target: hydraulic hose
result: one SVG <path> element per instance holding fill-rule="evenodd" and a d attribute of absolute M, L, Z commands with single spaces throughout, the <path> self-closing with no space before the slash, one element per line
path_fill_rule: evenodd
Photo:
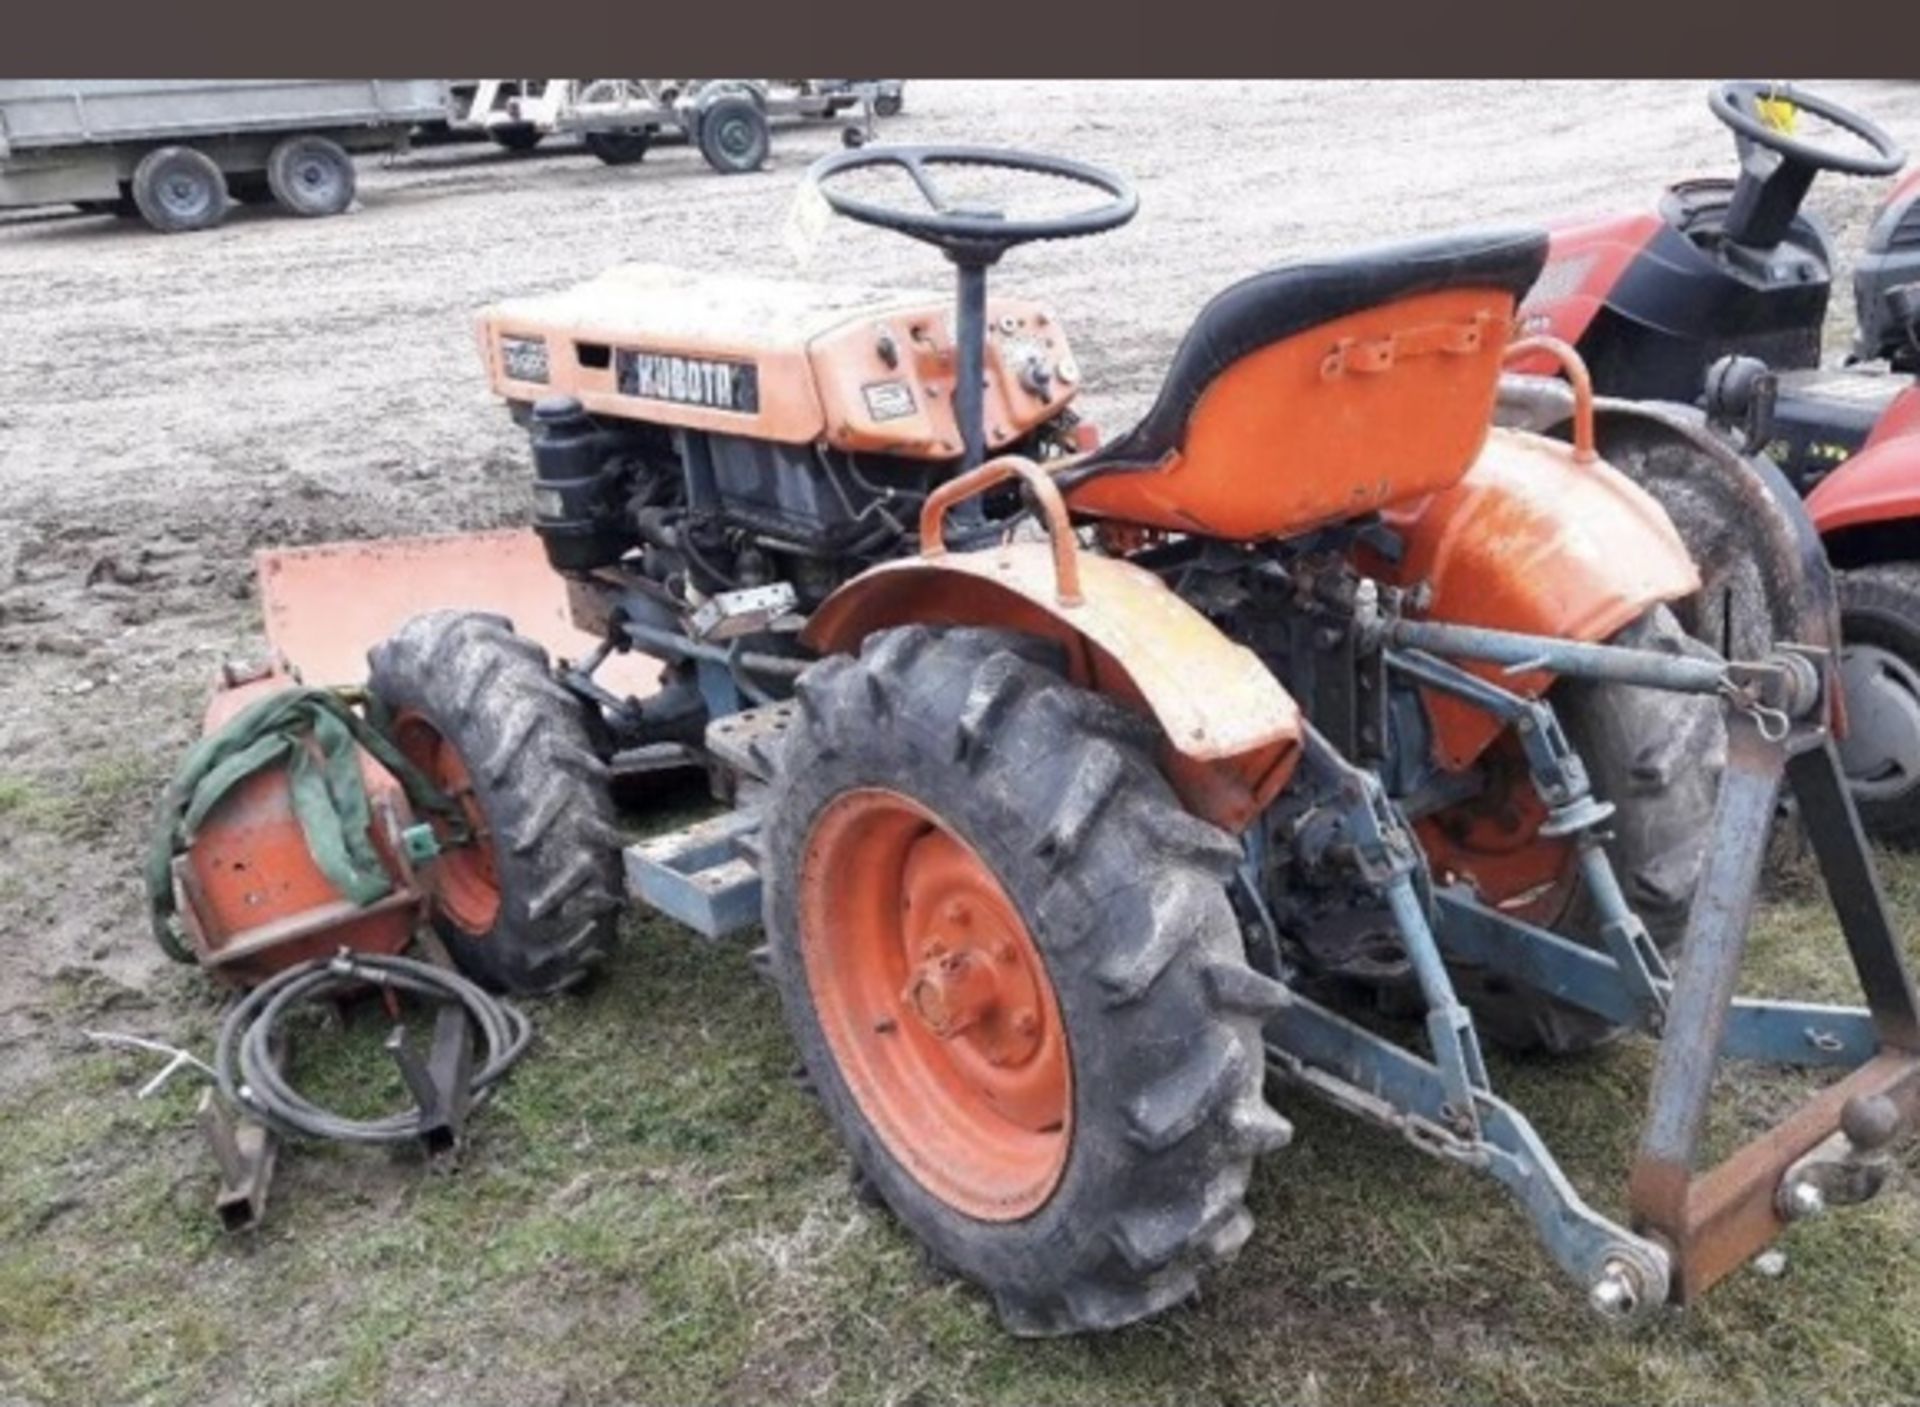
<path fill-rule="evenodd" d="M 275 1033 L 289 1012 L 302 1004 L 329 999 L 371 985 L 440 1003 L 455 1002 L 466 1010 L 484 1046 L 484 1060 L 476 1049 L 470 1085 L 470 1105 L 479 1106 L 526 1048 L 531 1034 L 530 1022 L 518 1008 L 492 996 L 457 973 L 408 957 L 343 953 L 330 959 L 314 959 L 287 969 L 252 990 L 222 1021 L 214 1062 L 215 1076 L 223 1098 L 281 1135 L 360 1144 L 394 1144 L 415 1140 L 422 1132 L 419 1108 L 368 1120 L 349 1119 L 315 1105 L 291 1086 L 275 1053 Z"/>

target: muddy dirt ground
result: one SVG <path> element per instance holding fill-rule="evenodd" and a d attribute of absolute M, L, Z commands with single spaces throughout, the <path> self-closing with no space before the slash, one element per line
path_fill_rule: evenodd
<path fill-rule="evenodd" d="M 835 126 L 780 130 L 765 172 L 720 179 L 687 147 L 659 148 L 641 166 L 612 170 L 576 150 L 512 157 L 484 146 L 437 148 L 363 168 L 360 207 L 344 218 L 307 223 L 248 208 L 209 233 L 164 239 L 136 223 L 56 213 L 0 217 L 0 1095 L 45 1083 L 85 1051 L 78 1030 L 93 1023 L 164 1036 L 204 1003 L 191 976 L 170 971 L 145 937 L 137 870 L 151 800 L 195 726 L 206 686 L 222 657 L 259 654 L 248 554 L 266 545 L 517 523 L 527 502 L 524 440 L 486 390 L 473 347 L 471 314 L 491 299 L 561 286 L 627 259 L 662 260 L 704 270 L 796 271 L 781 230 L 797 179 L 810 159 L 840 146 Z M 1453 227 L 1651 204 L 1666 180 L 1732 170 L 1731 140 L 1706 109 L 1703 84 L 924 84 L 909 87 L 907 114 L 886 126 L 897 140 L 1001 143 L 1061 152 L 1128 172 L 1142 191 L 1140 218 L 1104 239 L 1022 249 L 994 274 L 999 287 L 1044 295 L 1067 320 L 1089 385 L 1084 407 L 1103 424 L 1140 412 L 1194 310 L 1229 280 L 1296 256 Z M 840 225 L 815 250 L 808 277 L 922 286 L 946 276 L 936 255 L 906 241 Z M 1846 261 L 1886 183 L 1824 176 L 1810 200 Z M 1920 150 L 1920 84 L 1825 84 Z"/>

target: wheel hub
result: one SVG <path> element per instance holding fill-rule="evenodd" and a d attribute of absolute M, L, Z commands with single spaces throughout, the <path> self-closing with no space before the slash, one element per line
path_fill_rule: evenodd
<path fill-rule="evenodd" d="M 449 819 L 435 815 L 430 822 L 443 848 L 432 868 L 432 882 L 438 907 L 460 930 L 478 937 L 492 931 L 500 912 L 501 891 L 484 810 L 475 794 L 468 769 L 456 749 L 419 713 L 404 713 L 394 720 L 392 731 L 397 748 L 460 808 L 465 833 Z"/>
<path fill-rule="evenodd" d="M 872 789 L 843 794 L 823 811 L 810 838 L 801 879 L 801 952 L 817 1016 L 850 1092 L 893 1155 L 933 1193 L 969 1215 L 992 1221 L 1023 1217 L 1047 1200 L 1065 1165 L 1071 1109 L 1071 1063 L 1054 990 L 1035 939 L 984 858 L 922 805 L 896 793 Z"/>
<path fill-rule="evenodd" d="M 1840 664 L 1847 710 L 1848 734 L 1839 747 L 1843 769 L 1858 794 L 1877 799 L 1897 795 L 1920 783 L 1920 672 L 1899 655 L 1876 645 L 1855 643 L 1844 648 Z"/>

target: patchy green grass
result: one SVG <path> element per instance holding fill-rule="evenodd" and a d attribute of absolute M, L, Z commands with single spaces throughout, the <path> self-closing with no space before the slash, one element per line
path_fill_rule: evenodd
<path fill-rule="evenodd" d="M 0 825 L 19 831 L 43 831 L 65 841 L 88 842 L 123 833 L 130 815 L 145 819 L 165 780 L 159 761 L 145 751 L 115 750 L 91 757 L 82 765 L 41 778 L 0 777 Z"/>
<path fill-rule="evenodd" d="M 134 1057 L 86 1053 L 0 1108 L 0 1398 L 83 1403 L 648 1402 L 1104 1403 L 1109 1402 L 1856 1402 L 1911 1400 L 1920 1377 L 1920 1205 L 1909 1184 L 1871 1204 L 1794 1230 L 1783 1279 L 1740 1273 L 1696 1308 L 1629 1335 L 1601 1331 L 1495 1186 L 1283 1091 L 1299 1138 L 1258 1170 L 1251 1197 L 1261 1230 L 1200 1304 L 1106 1338 L 1029 1344 L 1005 1336 L 980 1295 L 929 1270 L 906 1233 L 853 1198 L 837 1147 L 792 1073 L 777 1006 L 736 946 L 709 948 L 666 923 L 632 920 L 617 968 L 589 995 L 538 1007 L 536 1048 L 478 1120 L 465 1167 L 432 1174 L 412 1156 L 327 1147 L 287 1153 L 263 1230 L 227 1239 L 210 1218 L 211 1171 L 191 1133 L 192 1081 L 141 1104 L 131 1094 L 152 1067 Z M 1495 1081 L 1529 1112 L 1596 1205 L 1617 1213 L 1652 1050 L 1637 1041 L 1568 1063 L 1496 1061 Z M 1757 927 L 1751 988 L 1847 996 L 1837 938 L 1816 899 L 1790 882 Z M 399 1090 L 369 1020 L 302 1061 L 302 1079 L 328 1097 L 370 1109 Z M 1728 1133 L 1801 1085 L 1745 1074 L 1728 1081 Z M 1908 932 L 1920 931 L 1920 861 L 1885 866 Z M 208 1044 L 216 1005 L 189 986 L 176 1005 L 180 1037 Z"/>

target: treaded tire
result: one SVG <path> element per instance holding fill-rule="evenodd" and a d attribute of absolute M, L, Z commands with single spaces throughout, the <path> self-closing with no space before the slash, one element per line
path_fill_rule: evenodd
<path fill-rule="evenodd" d="M 1890 562 L 1840 573 L 1838 582 L 1844 642 L 1872 645 L 1895 656 L 1916 671 L 1920 671 L 1920 562 Z M 1863 824 L 1870 833 L 1887 844 L 1909 849 L 1920 848 L 1920 783 L 1896 793 L 1870 797 L 1855 789 L 1855 800 Z"/>
<path fill-rule="evenodd" d="M 724 92 L 720 96 L 703 100 L 699 109 L 695 137 L 702 155 L 714 170 L 723 174 L 743 174 L 755 171 L 765 164 L 770 152 L 771 131 L 765 111 L 754 98 L 742 92 Z"/>
<path fill-rule="evenodd" d="M 552 678 L 546 653 L 500 616 L 448 610 L 417 615 L 369 652 L 369 689 L 389 721 L 416 714 L 460 755 L 487 827 L 500 903 L 490 926 L 477 932 L 458 923 L 437 902 L 434 923 L 463 973 L 495 989 L 530 996 L 575 986 L 605 961 L 611 951 L 622 901 L 619 831 L 614 823 L 607 771 L 590 746 L 579 702 Z"/>
<path fill-rule="evenodd" d="M 1720 703 L 1709 697 L 1567 679 L 1549 696 L 1569 740 L 1585 763 L 1595 794 L 1616 806 L 1606 847 L 1627 899 L 1663 953 L 1674 955 L 1684 935 L 1708 843 L 1727 747 Z M 1620 1028 L 1586 1011 L 1504 984 L 1471 968 L 1455 973 L 1460 996 L 1473 1011 L 1479 1032 L 1509 1050 L 1570 1054 L 1596 1047 L 1620 1033 Z M 1613 636 L 1610 644 L 1670 654 L 1705 654 L 1666 607 L 1658 606 Z M 1603 947 L 1598 916 L 1583 884 L 1574 890 L 1560 916 L 1541 925 L 1595 948 Z"/>
<path fill-rule="evenodd" d="M 230 209 L 225 178 L 217 163 L 197 149 L 185 146 L 168 146 L 147 153 L 135 167 L 130 184 L 130 197 L 140 214 L 152 228 L 163 233 L 180 233 L 210 228 L 220 223 Z"/>
<path fill-rule="evenodd" d="M 799 712 L 768 805 L 763 873 L 769 965 L 800 1053 L 824 1108 L 856 1164 L 856 1176 L 923 1242 L 933 1262 L 983 1286 L 1010 1331 L 1032 1337 L 1117 1328 L 1189 1298 L 1203 1272 L 1232 1258 L 1253 1229 L 1243 1198 L 1254 1157 L 1285 1145 L 1291 1128 L 1263 1099 L 1263 1022 L 1285 1002 L 1284 988 L 1250 968 L 1225 885 L 1240 856 L 1230 837 L 1185 812 L 1152 761 L 1153 731 L 1138 717 L 1061 679 L 1056 647 L 1008 632 L 911 626 L 871 636 L 858 659 L 840 655 L 819 662 L 798 681 Z M 799 928 L 801 867 L 816 820 L 836 797 L 868 787 L 898 792 L 934 813 L 985 861 L 1027 926 L 1055 991 L 1073 1064 L 1070 1144 L 1056 1185 L 1043 1203 L 1019 1220 L 977 1220 L 937 1196 L 886 1147 L 831 1052 L 807 975 Z"/>
<path fill-rule="evenodd" d="M 287 212 L 305 218 L 322 218 L 342 213 L 351 205 L 357 190 L 357 173 L 351 156 L 339 144 L 327 138 L 309 134 L 297 134 L 279 141 L 269 154 L 266 179 L 274 200 Z"/>

